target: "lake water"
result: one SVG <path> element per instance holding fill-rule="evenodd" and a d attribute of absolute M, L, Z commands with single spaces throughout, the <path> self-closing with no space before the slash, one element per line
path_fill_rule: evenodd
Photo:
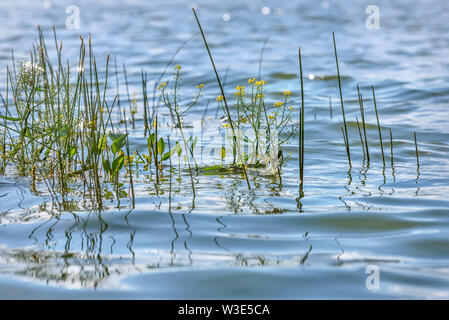
<path fill-rule="evenodd" d="M 266 41 L 260 73 L 266 82 L 266 97 L 274 101 L 284 89 L 293 91 L 294 106 L 300 106 L 297 48 L 301 45 L 305 78 L 305 167 L 304 196 L 298 203 L 298 143 L 294 138 L 283 152 L 292 154 L 283 172 L 282 186 L 267 177 L 250 174 L 251 192 L 240 175 L 201 175 L 195 178 L 197 195 L 193 206 L 189 176 L 184 172 L 180 182 L 173 177 L 173 195 L 169 205 L 166 185 L 156 192 L 153 182 L 143 176 L 136 181 L 136 207 L 132 211 L 126 199 L 118 206 L 111 202 L 103 212 L 87 212 L 79 202 L 71 210 L 55 213 L 48 196 L 31 192 L 29 178 L 3 175 L 0 182 L 0 298 L 274 298 L 290 299 L 307 298 L 449 298 L 449 111 L 449 30 L 447 1 L 375 1 L 380 13 L 379 29 L 367 29 L 367 1 L 199 1 L 188 3 L 177 0 L 151 1 L 76 1 L 80 19 L 79 29 L 68 29 L 66 8 L 75 1 L 46 1 L 2 0 L 0 4 L 0 39 L 1 93 L 6 92 L 5 65 L 11 63 L 11 48 L 17 60 L 26 57 L 36 39 L 38 23 L 52 45 L 51 26 L 55 26 L 65 54 L 76 62 L 80 34 L 85 38 L 92 33 L 95 55 L 102 66 L 107 52 L 121 65 L 126 64 L 131 94 L 140 94 L 140 71 L 148 71 L 148 80 L 157 80 L 176 49 L 198 30 L 190 6 L 196 7 L 220 73 L 227 74 L 225 87 L 230 96 L 235 87 L 258 75 L 261 50 Z M 204 95 L 186 119 L 186 124 L 205 118 L 204 131 L 222 126 L 215 99 L 219 92 L 201 37 L 196 34 L 179 52 L 164 79 L 170 80 L 174 64 L 182 65 L 184 94 L 188 97 L 198 83 L 205 83 Z M 336 35 L 353 166 L 349 172 L 341 130 L 342 120 L 332 42 L 332 31 Z M 358 82 L 364 95 L 371 160 L 369 167 L 364 163 L 355 117 L 360 118 L 356 87 Z M 387 164 L 383 167 L 370 85 L 375 86 Z M 133 146 L 144 149 L 143 114 L 139 97 L 135 131 L 131 133 Z M 394 171 L 390 164 L 389 128 L 394 138 Z M 417 171 L 413 134 L 415 130 L 418 140 L 420 167 Z M 370 270 L 378 271 L 378 289 L 365 285 L 374 274 Z M 125 101 L 125 85 L 120 71 L 120 93 Z M 198 140 L 199 147 L 207 146 L 209 139 Z M 329 97 L 332 102 L 332 118 L 329 106 Z"/>

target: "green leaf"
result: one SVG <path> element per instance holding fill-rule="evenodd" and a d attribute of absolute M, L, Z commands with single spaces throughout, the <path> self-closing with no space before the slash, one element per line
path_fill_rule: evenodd
<path fill-rule="evenodd" d="M 197 138 L 199 137 L 195 137 L 192 142 L 191 145 L 191 151 L 193 152 L 194 149 L 196 145 L 197 141 Z"/>
<path fill-rule="evenodd" d="M 109 138 L 110 137 L 112 141 L 114 141 L 120 138 L 123 134 L 121 133 L 116 133 L 110 132 L 109 134 Z"/>
<path fill-rule="evenodd" d="M 182 152 L 182 148 L 180 144 L 178 143 L 180 142 L 176 142 L 176 144 L 174 148 L 178 155 L 179 158 Z"/>
<path fill-rule="evenodd" d="M 224 146 L 222 146 L 220 154 L 222 160 L 223 159 L 226 157 L 226 150 Z"/>
<path fill-rule="evenodd" d="M 158 142 L 157 145 L 157 151 L 161 156 L 165 149 L 165 143 L 162 137 L 161 137 Z"/>
<path fill-rule="evenodd" d="M 67 155 L 69 159 L 70 157 L 70 159 L 74 157 L 76 153 L 77 150 L 75 146 L 69 146 L 67 150 Z"/>
<path fill-rule="evenodd" d="M 167 160 L 169 158 L 177 151 L 176 148 L 176 144 L 175 147 L 174 147 L 168 152 L 163 155 L 162 160 L 163 161 Z"/>
<path fill-rule="evenodd" d="M 106 135 L 104 135 L 99 139 L 97 147 L 97 153 L 99 154 L 104 151 L 107 145 L 106 139 Z"/>
<path fill-rule="evenodd" d="M 115 174 L 116 174 L 123 168 L 124 162 L 124 155 L 123 153 L 118 156 L 118 157 L 113 160 L 112 165 L 112 169 Z"/>
<path fill-rule="evenodd" d="M 112 151 L 114 155 L 125 145 L 125 140 L 128 134 L 122 134 L 114 140 L 111 146 L 111 151 Z M 110 135 L 111 137 L 111 134 Z"/>
<path fill-rule="evenodd" d="M 154 145 L 155 139 L 155 134 L 153 133 L 151 134 L 150 135 L 147 140 L 148 148 L 148 152 L 151 158 L 152 152 L 153 154 L 152 150 Z"/>
<path fill-rule="evenodd" d="M 203 172 L 214 171 L 216 171 L 221 170 L 226 168 L 220 165 L 214 165 L 212 166 L 211 166 L 203 168 L 202 169 Z"/>
<path fill-rule="evenodd" d="M 103 167 L 105 171 L 109 173 L 110 171 L 111 173 L 111 168 L 110 161 L 108 159 L 104 159 L 106 160 L 103 160 Z"/>

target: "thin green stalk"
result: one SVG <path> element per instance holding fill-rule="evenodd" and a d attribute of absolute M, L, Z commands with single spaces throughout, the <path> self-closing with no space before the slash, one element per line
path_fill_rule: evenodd
<path fill-rule="evenodd" d="M 157 147 L 158 141 L 158 117 L 156 113 L 155 118 L 155 140 L 153 144 L 154 148 L 154 159 L 155 163 L 156 181 L 158 185 L 159 183 L 159 175 L 158 156 L 158 145 Z M 126 117 L 125 120 L 126 122 Z"/>
<path fill-rule="evenodd" d="M 246 170 L 246 166 L 244 162 L 244 159 L 242 158 L 240 150 L 239 145 L 237 145 L 237 141 L 235 133 L 234 126 L 229 109 L 227 103 L 224 91 L 213 59 L 203 31 L 196 13 L 194 8 L 192 8 L 192 9 L 205 45 L 212 65 L 218 82 L 223 100 L 226 110 L 227 115 L 231 128 L 235 145 L 238 146 L 238 155 L 240 159 L 244 173 L 245 178 L 247 183 L 248 189 L 252 189 L 251 188 L 247 174 Z"/>
<path fill-rule="evenodd" d="M 375 95 L 374 86 L 372 86 L 372 91 L 374 103 L 375 110 L 377 122 L 379 137 L 381 148 L 382 158 L 384 168 L 385 166 L 385 160 L 383 144 L 381 130 L 380 124 L 377 107 Z"/>
<path fill-rule="evenodd" d="M 394 164 L 393 149 L 393 144 L 392 131 L 391 129 L 389 130 L 390 134 L 390 149 L 391 157 L 390 155 L 391 164 L 392 168 L 394 168 Z"/>
<path fill-rule="evenodd" d="M 129 144 L 129 139 L 128 134 L 127 123 L 125 120 L 125 124 L 126 142 L 127 159 L 129 175 L 130 182 L 130 186 L 132 203 L 132 207 L 134 210 L 135 206 L 135 198 L 133 182 L 132 173 L 131 163 L 130 159 Z M 126 112 L 124 109 L 124 116 L 126 120 Z"/>
<path fill-rule="evenodd" d="M 415 151 L 417 163 L 417 169 L 419 172 L 420 165 L 419 158 L 419 154 L 417 141 L 416 132 L 414 132 L 414 137 L 415 147 Z"/>
<path fill-rule="evenodd" d="M 363 130 L 364 134 L 366 154 L 367 158 L 368 165 L 369 165 L 370 159 L 369 147 L 368 145 L 366 127 L 365 116 L 363 100 L 363 96 L 359 89 L 358 83 L 357 85 L 358 97 L 361 115 L 362 121 Z"/>
<path fill-rule="evenodd" d="M 360 124 L 357 116 L 356 115 L 356 120 L 359 134 L 360 138 L 361 145 L 363 153 L 363 159 L 365 159 L 365 157 L 366 157 L 364 144 L 361 131 Z"/>
<path fill-rule="evenodd" d="M 338 59 L 335 37 L 334 31 L 332 34 L 333 35 L 333 39 L 334 51 L 336 63 L 337 70 L 337 74 L 339 89 L 340 98 L 343 118 L 344 128 L 345 141 L 347 141 L 346 146 L 346 150 L 350 169 L 352 167 L 351 160 L 349 143 L 347 127 L 345 115 L 343 99 L 340 74 L 339 70 Z"/>
<path fill-rule="evenodd" d="M 298 51 L 299 65 L 300 77 L 301 99 L 300 123 L 300 151 L 299 155 L 300 159 L 300 189 L 302 193 L 304 178 L 304 141 L 305 143 L 304 134 L 304 99 L 303 76 L 302 65 L 301 50 L 299 46 Z"/>

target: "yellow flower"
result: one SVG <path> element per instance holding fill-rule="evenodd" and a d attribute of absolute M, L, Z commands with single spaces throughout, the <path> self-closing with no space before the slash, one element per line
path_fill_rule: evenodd
<path fill-rule="evenodd" d="M 179 71 L 179 69 L 180 71 L 182 67 L 180 65 L 176 65 L 175 68 L 175 70 Z"/>
<path fill-rule="evenodd" d="M 223 100 L 223 96 L 219 95 L 221 96 L 219 96 L 215 99 L 218 101 L 222 101 Z"/>
<path fill-rule="evenodd" d="M 164 83 L 162 83 L 158 86 L 158 90 L 159 90 L 165 87 L 166 85 L 166 83 L 162 82 Z"/>
<path fill-rule="evenodd" d="M 290 96 L 291 95 L 291 91 L 284 90 L 284 96 Z"/>
<path fill-rule="evenodd" d="M 254 78 L 250 78 L 248 81 L 248 83 L 254 83 L 256 79 Z"/>
<path fill-rule="evenodd" d="M 274 107 L 279 107 L 283 106 L 284 103 L 282 102 L 277 101 L 274 105 Z"/>
<path fill-rule="evenodd" d="M 204 84 L 199 84 L 201 85 L 197 85 L 196 88 L 204 88 Z"/>
<path fill-rule="evenodd" d="M 243 86 L 237 86 L 236 89 L 238 91 L 233 94 L 239 96 L 246 95 L 245 91 L 245 87 Z"/>
<path fill-rule="evenodd" d="M 264 95 L 262 94 L 256 94 L 258 95 L 255 97 L 260 99 L 264 98 Z"/>
<path fill-rule="evenodd" d="M 269 120 L 270 119 L 274 119 L 275 117 L 272 115 L 268 115 Z"/>
<path fill-rule="evenodd" d="M 260 87 L 266 84 L 266 83 L 268 83 L 263 80 L 259 80 L 261 81 L 257 81 L 256 80 L 255 85 Z"/>
<path fill-rule="evenodd" d="M 221 126 L 224 128 L 229 128 L 230 126 L 230 124 L 228 123 L 226 123 Z"/>

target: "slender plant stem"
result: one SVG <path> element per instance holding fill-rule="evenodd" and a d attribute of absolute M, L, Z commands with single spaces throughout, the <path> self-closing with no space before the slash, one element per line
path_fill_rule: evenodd
<path fill-rule="evenodd" d="M 375 95 L 374 86 L 372 86 L 372 91 L 374 104 L 376 117 L 378 129 L 379 137 L 381 148 L 382 158 L 384 168 L 385 166 L 385 158 L 383 144 L 381 130 L 380 124 L 377 107 Z"/>
<path fill-rule="evenodd" d="M 414 132 L 414 137 L 415 147 L 415 151 L 417 163 L 417 170 L 419 171 L 420 168 L 419 155 L 417 140 L 416 132 Z"/>
<path fill-rule="evenodd" d="M 394 163 L 393 148 L 393 144 L 392 131 L 391 129 L 389 130 L 390 134 L 390 151 L 391 157 L 390 155 L 391 165 L 393 169 L 394 167 Z"/>
<path fill-rule="evenodd" d="M 344 127 L 344 132 L 346 144 L 346 148 L 348 160 L 350 168 L 352 167 L 351 160 L 349 143 L 347 127 L 344 108 L 343 98 L 342 91 L 340 74 L 339 69 L 337 52 L 336 45 L 335 36 L 334 32 L 332 33 L 333 37 L 334 50 L 335 58 L 336 62 L 337 74 L 339 89 L 339 90 L 342 112 Z"/>
<path fill-rule="evenodd" d="M 194 7 L 192 9 L 205 45 L 212 65 L 218 82 L 223 100 L 226 110 L 227 115 L 231 128 L 233 136 L 234 143 L 237 147 L 238 151 L 238 155 L 240 159 L 244 173 L 245 178 L 247 183 L 248 189 L 252 189 L 251 188 L 247 174 L 246 167 L 240 151 L 240 147 L 237 141 L 235 133 L 234 126 L 229 109 L 227 103 L 225 95 L 219 76 L 213 59 L 203 31 L 196 13 Z"/>
<path fill-rule="evenodd" d="M 304 99 L 303 76 L 302 65 L 301 50 L 299 46 L 298 51 L 299 65 L 300 77 L 301 99 L 300 123 L 300 151 L 299 155 L 300 161 L 300 189 L 302 193 L 304 178 L 304 140 L 305 142 L 304 135 Z"/>
<path fill-rule="evenodd" d="M 366 157 L 364 144 L 361 131 L 360 124 L 357 116 L 356 115 L 356 120 L 359 134 L 360 138 L 361 145 L 363 153 L 363 157 L 365 160 L 365 156 Z"/>
<path fill-rule="evenodd" d="M 368 165 L 369 165 L 370 159 L 369 147 L 368 145 L 366 127 L 365 116 L 363 100 L 363 96 L 359 89 L 358 83 L 357 85 L 358 96 L 362 122 L 363 130 L 364 134 L 366 154 L 367 158 Z"/>

